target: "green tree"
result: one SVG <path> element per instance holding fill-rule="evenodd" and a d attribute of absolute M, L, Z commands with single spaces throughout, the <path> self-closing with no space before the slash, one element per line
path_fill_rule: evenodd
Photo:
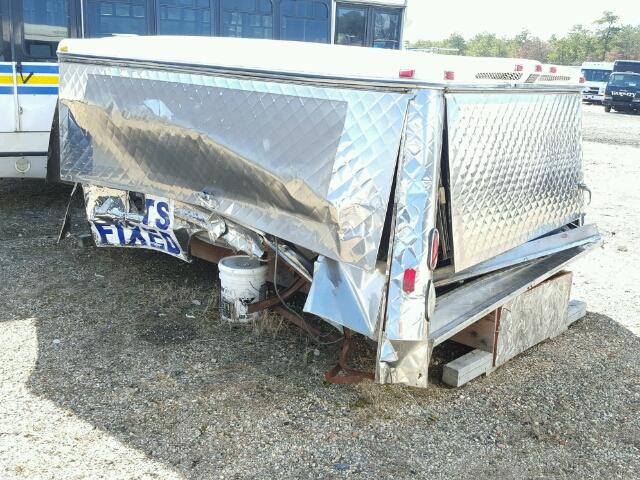
<path fill-rule="evenodd" d="M 487 32 L 479 34 L 468 40 L 458 33 L 454 33 L 444 40 L 419 40 L 410 46 L 423 48 L 432 47 L 457 49 L 460 55 L 500 57 L 513 57 L 534 59 L 544 63 L 553 63 L 561 65 L 579 65 L 585 61 L 613 60 L 621 58 L 640 60 L 640 25 L 620 25 L 618 16 L 606 10 L 600 18 L 594 21 L 595 31 L 576 24 L 565 36 L 554 35 L 546 42 L 525 30 L 510 38 L 500 38 L 494 34 Z"/>
<path fill-rule="evenodd" d="M 531 34 L 528 30 L 524 30 L 512 38 L 506 41 L 508 48 L 510 57 L 521 57 L 519 54 L 520 49 L 530 40 Z"/>
<path fill-rule="evenodd" d="M 550 51 L 549 44 L 538 37 L 528 37 L 525 42 L 520 45 L 516 52 L 515 57 L 536 60 L 542 63 L 547 63 L 548 61 Z"/>
<path fill-rule="evenodd" d="M 475 36 L 468 42 L 466 51 L 467 55 L 472 56 L 501 57 L 509 57 L 509 49 L 506 41 L 497 37 L 495 34 L 485 32 Z"/>
<path fill-rule="evenodd" d="M 601 56 L 598 39 L 592 32 L 586 29 L 581 25 L 575 25 L 566 37 L 558 38 L 554 36 L 549 41 L 550 50 L 548 58 L 550 62 L 565 65 L 578 65 L 585 61 L 589 60 L 593 61 L 601 59 Z"/>
<path fill-rule="evenodd" d="M 466 55 L 467 43 L 463 36 L 458 33 L 452 33 L 446 41 L 448 48 L 453 48 L 458 50 L 458 54 L 462 55 Z"/>
<path fill-rule="evenodd" d="M 616 34 L 612 41 L 613 46 L 606 57 L 606 60 L 611 61 L 618 59 L 633 59 L 640 60 L 640 25 L 635 27 L 630 25 L 624 25 Z"/>
<path fill-rule="evenodd" d="M 464 55 L 466 50 L 466 41 L 460 34 L 454 33 L 444 40 L 419 40 L 410 45 L 411 48 L 434 48 L 455 49 L 457 50 L 456 54 Z"/>
<path fill-rule="evenodd" d="M 611 44 L 615 37 L 620 32 L 620 27 L 617 25 L 619 21 L 619 17 L 610 11 L 604 11 L 601 18 L 594 21 L 594 25 L 597 25 L 597 36 L 599 40 L 602 52 L 602 60 L 606 60 L 608 54 L 611 48 Z"/>

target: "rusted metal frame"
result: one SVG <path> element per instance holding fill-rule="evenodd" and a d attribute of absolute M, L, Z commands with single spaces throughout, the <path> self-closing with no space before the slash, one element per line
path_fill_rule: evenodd
<path fill-rule="evenodd" d="M 375 376 L 373 373 L 360 371 L 347 366 L 349 355 L 353 345 L 352 342 L 352 333 L 348 328 L 343 328 L 344 334 L 344 338 L 339 356 L 338 361 L 325 375 L 325 379 L 328 383 L 335 384 L 356 384 L 366 380 L 374 380 Z"/>
<path fill-rule="evenodd" d="M 190 254 L 195 257 L 217 264 L 221 259 L 234 254 L 233 250 L 208 243 L 196 237 L 192 237 L 190 244 Z"/>
<path fill-rule="evenodd" d="M 296 315 L 283 306 L 278 305 L 272 308 L 272 310 L 282 316 L 286 320 L 295 325 L 313 337 L 317 341 L 325 340 L 330 343 L 339 340 L 341 337 L 335 334 L 323 335 L 323 332 L 306 321 L 300 316 Z"/>
<path fill-rule="evenodd" d="M 287 290 L 281 292 L 279 297 L 276 295 L 261 301 L 249 305 L 247 311 L 249 314 L 273 307 L 285 300 L 298 291 L 308 283 L 304 277 L 299 277 Z"/>

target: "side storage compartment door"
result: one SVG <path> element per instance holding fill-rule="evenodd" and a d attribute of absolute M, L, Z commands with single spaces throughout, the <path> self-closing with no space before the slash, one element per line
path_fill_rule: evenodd
<path fill-rule="evenodd" d="M 13 6 L 14 14 L 14 33 L 17 54 L 16 73 L 19 115 L 19 130 L 23 132 L 49 132 L 58 95 L 58 71 L 56 51 L 60 40 L 71 36 L 69 0 L 14 0 Z M 37 150 L 46 150 L 48 135 L 44 144 Z"/>
<path fill-rule="evenodd" d="M 14 132 L 17 128 L 17 101 L 14 86 L 14 70 L 15 66 L 13 61 L 11 43 L 11 34 L 12 28 L 11 21 L 9 0 L 0 0 L 0 113 L 0 134 Z M 5 150 L 4 145 L 1 149 Z"/>
<path fill-rule="evenodd" d="M 448 129 L 448 164 L 454 265 L 456 273 L 462 271 L 579 219 L 584 211 L 582 159 L 581 93 L 574 90 L 552 92 L 523 89 L 510 91 L 491 89 L 481 91 L 460 89 L 446 94 Z"/>

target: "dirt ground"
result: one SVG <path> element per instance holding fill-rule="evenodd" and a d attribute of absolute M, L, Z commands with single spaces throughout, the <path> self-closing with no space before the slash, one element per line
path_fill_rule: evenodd
<path fill-rule="evenodd" d="M 0 479 L 295 478 L 619 478 L 640 479 L 640 261 L 637 253 L 640 198 L 640 116 L 604 113 L 601 107 L 585 107 L 585 180 L 594 192 L 588 220 L 598 223 L 605 240 L 603 247 L 576 265 L 574 297 L 587 300 L 589 313 L 561 336 L 534 347 L 491 374 L 456 390 L 443 386 L 435 373 L 431 388 L 423 390 L 369 384 L 330 387 L 321 378 L 336 356 L 336 345 L 316 346 L 292 327 L 272 323 L 265 329 L 232 328 L 220 321 L 217 314 L 216 268 L 203 262 L 187 264 L 156 252 L 80 247 L 76 236 L 86 230 L 80 203 L 73 206 L 73 235 L 57 246 L 56 238 L 70 189 L 36 182 L 0 179 Z M 440 364 L 457 355 L 454 347 L 444 344 L 436 356 Z M 369 363 L 373 352 L 361 344 L 358 360 Z"/>

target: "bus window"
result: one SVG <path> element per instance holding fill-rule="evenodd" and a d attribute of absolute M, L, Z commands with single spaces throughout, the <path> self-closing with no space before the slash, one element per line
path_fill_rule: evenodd
<path fill-rule="evenodd" d="M 374 9 L 374 21 L 373 44 L 373 48 L 399 49 L 400 36 L 401 10 Z"/>
<path fill-rule="evenodd" d="M 212 6 L 213 0 L 159 0 L 158 33 L 162 35 L 203 35 L 208 36 L 212 35 Z"/>
<path fill-rule="evenodd" d="M 365 28 L 367 16 L 367 8 L 365 7 L 338 5 L 336 12 L 335 42 L 338 44 L 346 45 L 365 46 Z"/>
<path fill-rule="evenodd" d="M 4 7 L 4 3 L 0 0 L 0 62 L 8 60 L 8 55 L 5 55 L 5 50 L 7 50 L 5 43 L 3 32 L 3 24 L 5 16 Z"/>
<path fill-rule="evenodd" d="M 329 43 L 329 5 L 323 1 L 301 0 L 282 0 L 280 4 L 280 39 L 285 40 L 304 41 L 324 43 Z"/>
<path fill-rule="evenodd" d="M 273 38 L 273 22 L 272 5 L 271 0 L 221 0 L 222 20 L 222 35 L 230 37 L 263 38 Z"/>
<path fill-rule="evenodd" d="M 69 9 L 68 0 L 23 0 L 23 22 L 24 26 L 23 47 L 24 53 L 29 57 L 41 59 L 55 59 L 57 46 L 61 39 L 69 37 Z"/>
<path fill-rule="evenodd" d="M 113 34 L 136 34 L 141 35 L 148 34 L 147 7 L 148 0 L 87 0 L 85 16 L 86 18 L 86 36 L 91 37 L 96 37 L 107 36 Z"/>

